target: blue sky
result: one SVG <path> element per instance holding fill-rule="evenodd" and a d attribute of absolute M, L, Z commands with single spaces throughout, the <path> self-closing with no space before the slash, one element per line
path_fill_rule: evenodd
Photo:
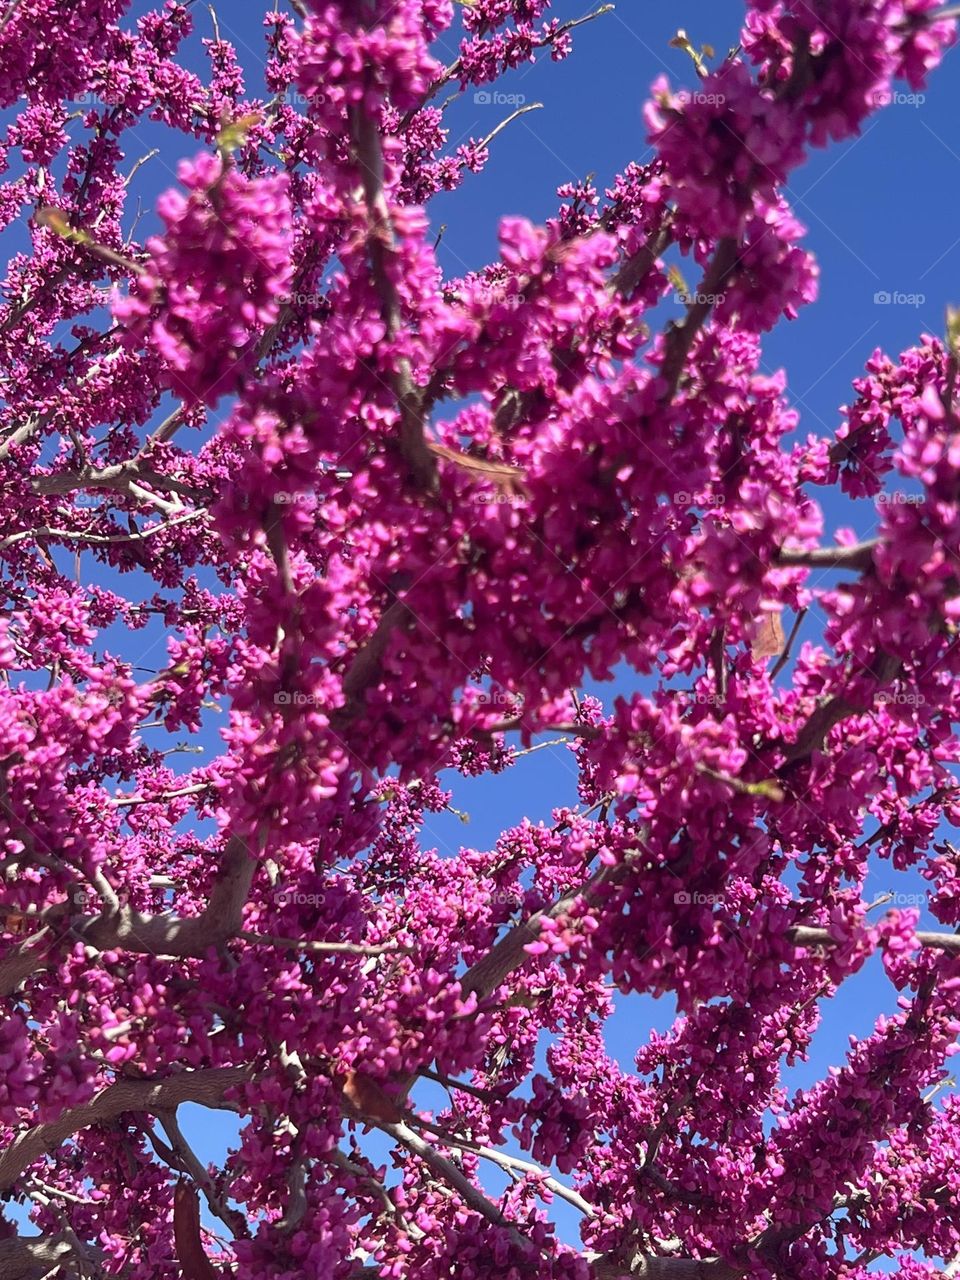
<path fill-rule="evenodd" d="M 960 181 L 960 143 L 956 134 L 960 52 L 953 50 L 919 101 L 908 96 L 870 119 L 860 138 L 814 155 L 795 176 L 787 194 L 808 230 L 807 244 L 821 263 L 820 300 L 764 340 L 766 369 L 786 368 L 791 398 L 801 414 L 801 433 L 832 434 L 839 422 L 838 407 L 850 397 L 850 384 L 877 345 L 895 356 L 925 332 L 942 333 L 945 305 L 960 302 L 960 222 L 956 215 Z M 672 0 L 665 4 L 622 0 L 615 10 L 575 31 L 573 56 L 557 65 L 546 56 L 509 74 L 496 89 L 544 106 L 512 123 L 492 144 L 488 167 L 430 205 L 433 225 L 447 224 L 438 254 L 450 277 L 481 266 L 496 256 L 498 218 L 509 213 L 541 221 L 557 211 L 556 186 L 593 173 L 601 190 L 630 161 L 650 158 L 641 111 L 652 80 L 666 72 L 677 86 L 692 86 L 695 74 L 688 56 L 668 43 L 682 26 L 695 45 L 711 44 L 719 54 L 736 44 L 743 8 L 732 0 Z M 429 818 L 423 843 L 452 853 L 461 844 L 488 849 L 503 829 L 525 817 L 549 821 L 554 806 L 576 802 L 576 774 L 569 750 L 556 746 L 526 757 L 501 777 L 467 781 L 448 775 L 443 782 L 455 789 L 454 804 L 471 815 L 468 827 L 450 814 Z M 843 1056 L 849 1034 L 868 1034 L 877 1013 L 895 1005 L 893 990 L 875 963 L 845 987 L 841 997 L 828 1006 L 811 1061 L 790 1073 L 791 1084 L 809 1084 Z M 262 95 L 263 34 L 259 4 L 246 0 L 219 8 L 220 29 L 237 46 L 251 96 Z M 155 126 L 145 126 L 130 143 L 128 161 L 157 144 L 163 152 L 141 169 L 136 190 L 149 209 L 163 187 L 172 184 L 177 161 L 197 148 Z M 669 1026 L 673 1012 L 666 1001 L 622 1000 L 608 1030 L 612 1052 L 628 1063 L 651 1025 Z M 474 101 L 472 90 L 449 110 L 450 146 L 490 133 L 512 107 Z M 233 1128 L 229 1119 L 188 1107 L 185 1126 L 203 1156 L 216 1159 Z M 851 523 L 862 537 L 872 533 L 873 506 L 832 500 L 826 507 L 827 530 Z M 163 663 L 163 647 L 144 634 L 115 640 L 121 655 L 154 668 Z M 871 888 L 917 892 L 915 880 L 889 875 L 881 866 Z M 557 0 L 552 11 L 562 20 L 581 17 L 592 9 L 580 0 Z M 199 2 L 195 7 L 198 36 L 212 34 L 208 14 Z M 876 294 L 915 295 L 914 303 L 876 301 Z M 194 37 L 189 58 L 198 71 L 204 65 Z M 455 57 L 455 38 L 443 41 L 445 62 Z M 558 1217 L 569 1230 L 574 1213 L 559 1205 Z M 631 689 L 626 677 L 599 695 Z M 814 638 L 816 621 L 810 617 L 801 636 Z M 184 757 L 178 767 L 190 768 L 196 758 Z"/>

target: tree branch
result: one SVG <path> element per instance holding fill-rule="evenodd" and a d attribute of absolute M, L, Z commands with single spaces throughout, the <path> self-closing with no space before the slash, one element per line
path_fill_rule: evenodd
<path fill-rule="evenodd" d="M 847 546 L 843 546 L 807 549 L 796 549 L 782 548 L 777 557 L 777 565 L 784 567 L 801 567 L 831 569 L 836 568 L 852 569 L 862 571 L 870 569 L 873 563 L 873 553 L 879 544 L 879 538 Z"/>
<path fill-rule="evenodd" d="M 186 1140 L 178 1124 L 176 1108 L 168 1110 L 158 1110 L 156 1114 L 169 1140 L 171 1151 L 201 1189 L 211 1213 L 221 1220 L 235 1238 L 249 1236 L 245 1216 L 238 1211 L 230 1209 L 218 1192 L 206 1168 L 200 1161 Z"/>
<path fill-rule="evenodd" d="M 671 325 L 666 333 L 664 356 L 659 373 L 667 384 L 660 398 L 665 402 L 672 400 L 681 379 L 687 358 L 697 335 L 711 312 L 717 295 L 721 293 L 738 260 L 738 244 L 736 239 L 727 236 L 719 242 L 693 302 L 688 306 L 686 315 L 682 322 Z"/>
<path fill-rule="evenodd" d="M 68 1109 L 53 1121 L 33 1127 L 15 1139 L 0 1156 L 0 1193 L 9 1191 L 23 1172 L 35 1161 L 54 1151 L 75 1133 L 90 1126 L 114 1119 L 125 1112 L 166 1112 L 188 1101 L 211 1108 L 234 1109 L 224 1099 L 228 1091 L 241 1085 L 251 1078 L 250 1068 L 225 1067 L 183 1072 L 162 1080 L 121 1079 L 103 1089 L 90 1102 Z M 0 1269 L 0 1274 L 7 1280 L 6 1273 Z"/>
<path fill-rule="evenodd" d="M 544 104 L 537 102 L 528 104 L 519 107 L 497 125 L 478 143 L 476 149 L 485 150 L 497 136 L 516 119 L 526 114 L 543 108 Z"/>
<path fill-rule="evenodd" d="M 371 1118 L 370 1122 L 415 1154 L 460 1195 L 467 1206 L 493 1225 L 505 1229 L 518 1247 L 533 1251 L 534 1247 L 531 1241 L 520 1232 L 482 1192 L 478 1190 L 460 1169 L 428 1143 L 404 1122 L 392 1123 Z"/>
<path fill-rule="evenodd" d="M 841 940 L 834 938 L 826 928 L 807 926 L 797 926 L 789 931 L 790 938 L 797 946 L 812 947 L 839 945 Z M 960 934 L 922 931 L 915 934 L 916 938 L 921 947 L 941 950 L 953 954 L 960 954 Z"/>
<path fill-rule="evenodd" d="M 22 1237 L 17 1236 L 10 1239 L 0 1240 L 0 1277 L 4 1280 L 43 1280 L 51 1276 L 81 1275 L 80 1267 L 88 1260 L 77 1257 L 75 1246 L 65 1234 L 54 1236 Z"/>
<path fill-rule="evenodd" d="M 391 943 L 368 945 L 343 941 L 317 941 L 259 934 L 240 930 L 236 936 L 252 944 L 284 949 L 305 951 L 320 954 L 343 954 L 364 957 L 376 957 L 386 954 L 409 953 L 410 949 Z"/>
<path fill-rule="evenodd" d="M 635 1255 L 629 1264 L 622 1263 L 608 1254 L 593 1259 L 594 1275 L 600 1280 L 735 1280 L 744 1273 L 717 1259 L 701 1260 L 682 1258 Z"/>
<path fill-rule="evenodd" d="M 120 535 L 99 535 L 81 531 L 53 528 L 44 528 L 32 530 L 22 530 L 5 538 L 0 544 L 0 552 L 25 540 L 55 538 L 73 542 L 84 542 L 94 545 L 106 545 L 132 543 L 143 541 L 169 529 L 197 519 L 206 515 L 206 510 L 198 509 L 135 533 Z"/>
<path fill-rule="evenodd" d="M 829 698 L 815 709 L 799 732 L 796 742 L 786 749 L 782 769 L 786 766 L 808 758 L 813 752 L 821 749 L 828 734 L 839 723 L 852 715 L 867 713 L 871 709 L 851 701 L 839 694 Z M 879 660 L 879 671 L 871 673 L 878 686 L 883 686 L 893 679 L 901 665 L 900 660 L 884 653 Z"/>
<path fill-rule="evenodd" d="M 550 907 L 535 913 L 526 920 L 509 931 L 485 956 L 470 967 L 461 980 L 461 988 L 464 994 L 474 993 L 481 999 L 485 998 L 500 986 L 508 975 L 528 958 L 524 948 L 539 938 L 541 921 L 555 919 L 570 912 L 580 899 L 591 905 L 602 897 L 602 891 L 614 884 L 625 874 L 630 864 L 628 858 L 615 865 L 604 865 L 584 884 L 570 890 Z"/>
<path fill-rule="evenodd" d="M 373 281 L 382 301 L 382 313 L 389 341 L 396 336 L 402 326 L 402 305 L 399 293 L 390 275 L 389 262 L 395 251 L 394 233 L 384 190 L 384 163 L 380 135 L 376 122 L 361 108 L 352 108 L 350 116 L 356 159 L 361 175 L 365 201 L 371 225 L 368 246 Z M 397 363 L 393 380 L 401 421 L 400 427 L 401 449 L 419 487 L 429 492 L 435 491 L 437 483 L 437 462 L 426 445 L 421 397 L 415 386 L 409 361 L 402 357 Z"/>
<path fill-rule="evenodd" d="M 564 1200 L 586 1216 L 592 1218 L 596 1216 L 596 1210 L 578 1193 L 565 1185 L 534 1163 L 508 1154 L 495 1148 L 476 1144 L 467 1140 L 450 1136 L 451 1143 L 465 1150 L 470 1151 L 508 1171 L 512 1170 L 525 1173 L 535 1178 L 548 1188 L 559 1198 Z"/>
<path fill-rule="evenodd" d="M 460 74 L 462 67 L 462 59 L 458 58 L 444 70 L 441 74 L 430 86 L 418 105 L 410 109 L 403 118 L 399 126 L 401 131 L 407 128 L 414 116 L 436 96 L 438 92 Z M 548 46 L 567 33 L 615 10 L 614 3 L 605 3 L 594 11 L 579 18 L 566 21 L 553 31 L 544 39 L 534 39 L 531 43 L 532 50 Z"/>
<path fill-rule="evenodd" d="M 146 916 L 127 907 L 71 921 L 70 933 L 98 951 L 121 950 L 158 956 L 200 957 L 238 933 L 242 922 L 242 914 L 257 865 L 243 840 L 234 837 L 227 842 L 220 870 L 204 911 L 198 917 L 184 918 L 165 914 Z M 10 995 L 24 979 L 56 962 L 56 942 L 40 950 L 34 945 L 40 939 L 39 933 L 18 951 L 0 960 L 0 995 Z M 64 918 L 64 909 L 61 905 L 36 918 L 41 925 Z"/>

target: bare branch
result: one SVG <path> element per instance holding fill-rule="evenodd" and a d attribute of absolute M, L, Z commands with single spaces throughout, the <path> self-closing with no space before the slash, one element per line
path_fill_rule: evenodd
<path fill-rule="evenodd" d="M 234 1237 L 244 1237 L 249 1234 L 244 1215 L 238 1211 L 230 1209 L 218 1192 L 206 1168 L 200 1161 L 186 1140 L 179 1126 L 175 1109 L 157 1111 L 157 1117 L 167 1136 L 172 1152 L 201 1189 L 211 1212 L 223 1222 Z"/>
<path fill-rule="evenodd" d="M 343 682 L 343 690 L 347 700 L 346 704 L 338 714 L 337 719 L 349 719 L 359 708 L 361 694 L 377 677 L 392 631 L 412 615 L 407 605 L 401 600 L 394 600 L 382 614 L 375 630 L 365 644 L 356 654 Z"/>
<path fill-rule="evenodd" d="M 157 155 L 159 154 L 159 148 L 153 148 L 138 159 L 127 176 L 124 180 L 124 186 L 128 186 L 133 179 L 140 168 Z"/>
<path fill-rule="evenodd" d="M 508 1154 L 498 1149 L 480 1145 L 462 1139 L 450 1137 L 450 1141 L 456 1146 L 474 1153 L 508 1171 L 513 1170 L 527 1174 L 537 1179 L 555 1195 L 573 1206 L 586 1216 L 592 1218 L 596 1216 L 596 1209 L 575 1191 L 565 1185 L 534 1163 Z"/>
<path fill-rule="evenodd" d="M 283 1217 L 276 1224 L 276 1229 L 283 1234 L 291 1233 L 297 1229 L 305 1216 L 308 1206 L 306 1191 L 306 1161 L 301 1158 L 294 1161 L 289 1170 L 286 1178 L 289 1194 L 287 1207 Z"/>
<path fill-rule="evenodd" d="M 734 1280 L 744 1274 L 719 1259 L 701 1260 L 675 1257 L 652 1257 L 637 1254 L 627 1262 L 622 1262 L 612 1255 L 592 1256 L 594 1274 L 598 1280 Z"/>
<path fill-rule="evenodd" d="M 567 734 L 589 740 L 594 740 L 602 737 L 602 730 L 595 726 L 585 723 L 551 723 L 529 732 L 555 732 Z M 484 730 L 475 731 L 473 737 L 485 737 L 494 734 L 524 730 L 523 718 L 519 716 L 495 724 Z"/>
<path fill-rule="evenodd" d="M 170 440 L 177 431 L 184 423 L 187 411 L 185 406 L 180 405 L 161 423 L 142 445 L 137 456 L 141 455 L 154 445 L 160 443 L 164 443 Z"/>
<path fill-rule="evenodd" d="M 954 5 L 932 12 L 928 11 L 911 17 L 911 21 L 921 20 L 928 23 L 944 20 L 948 20 L 960 17 L 960 5 Z"/>
<path fill-rule="evenodd" d="M 796 638 L 809 610 L 805 607 L 798 611 L 783 650 L 770 672 L 770 680 L 773 681 L 789 661 Z"/>
<path fill-rule="evenodd" d="M 371 1118 L 370 1122 L 396 1140 L 421 1159 L 452 1188 L 458 1192 L 468 1207 L 492 1224 L 508 1231 L 515 1245 L 523 1249 L 533 1250 L 532 1242 L 521 1234 L 518 1230 L 484 1194 L 476 1188 L 459 1168 L 427 1142 L 404 1122 L 392 1123 Z"/>
<path fill-rule="evenodd" d="M 815 947 L 838 945 L 839 940 L 833 937 L 826 928 L 798 926 L 790 930 L 789 935 L 792 941 L 798 946 Z M 954 954 L 960 954 L 960 934 L 920 931 L 915 936 L 920 946 L 940 950 Z"/>
<path fill-rule="evenodd" d="M 39 1280 L 52 1275 L 78 1274 L 78 1270 L 70 1264 L 75 1252 L 73 1244 L 63 1235 L 56 1236 L 18 1237 L 0 1240 L 0 1275 L 5 1280 Z"/>
<path fill-rule="evenodd" d="M 201 794 L 209 790 L 215 785 L 211 782 L 203 782 L 174 790 L 160 793 L 154 796 L 135 795 L 126 797 L 120 797 L 110 801 L 114 806 L 119 808 L 140 806 L 146 804 L 162 804 L 180 798 Z"/>
<path fill-rule="evenodd" d="M 843 546 L 807 549 L 796 549 L 782 548 L 777 558 L 777 564 L 784 567 L 803 567 L 829 569 L 852 569 L 863 572 L 873 566 L 873 553 L 879 544 L 879 538 L 847 546 Z"/>
<path fill-rule="evenodd" d="M 33 414 L 28 419 L 0 444 L 0 461 L 7 458 L 13 449 L 26 442 L 44 424 L 41 415 Z"/>
<path fill-rule="evenodd" d="M 241 930 L 235 935 L 249 943 L 285 949 L 300 950 L 322 954 L 344 954 L 363 957 L 380 956 L 385 954 L 408 953 L 410 949 L 391 943 L 376 945 L 366 945 L 357 943 L 334 941 L 317 941 L 258 934 Z"/>
<path fill-rule="evenodd" d="M 543 108 L 544 104 L 537 102 L 519 107 L 501 122 L 476 145 L 478 150 L 486 149 L 495 138 L 516 119 L 526 114 Z"/>

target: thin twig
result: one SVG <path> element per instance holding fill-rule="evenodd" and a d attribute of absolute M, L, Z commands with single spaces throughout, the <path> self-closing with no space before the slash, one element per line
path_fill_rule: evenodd
<path fill-rule="evenodd" d="M 431 85 L 419 103 L 408 111 L 401 121 L 400 127 L 401 131 L 407 127 L 414 116 L 425 106 L 449 83 L 462 72 L 462 59 L 458 58 L 449 65 Z M 536 39 L 531 42 L 531 50 L 547 47 L 569 32 L 613 11 L 616 6 L 612 3 L 606 3 L 594 11 L 577 19 L 573 19 L 563 23 L 543 39 Z"/>
<path fill-rule="evenodd" d="M 160 793 L 155 796 L 135 795 L 127 797 L 116 798 L 111 801 L 112 806 L 120 808 L 137 806 L 147 804 L 158 804 L 185 797 L 198 794 L 208 790 L 215 785 L 211 782 L 203 782 L 184 787 L 176 790 Z"/>
<path fill-rule="evenodd" d="M 796 549 L 782 548 L 778 554 L 776 563 L 782 567 L 835 568 L 865 570 L 871 567 L 873 562 L 873 554 L 879 543 L 879 538 L 846 546 L 806 549 Z"/>
<path fill-rule="evenodd" d="M 597 1211 L 579 1194 L 559 1181 L 536 1164 L 517 1157 L 511 1156 L 502 1151 L 449 1135 L 448 1139 L 455 1146 L 474 1153 L 505 1170 L 516 1170 L 530 1175 L 538 1179 L 558 1197 L 575 1207 L 588 1218 L 595 1217 Z"/>
<path fill-rule="evenodd" d="M 567 747 L 570 741 L 566 738 L 559 738 L 543 742 L 522 750 L 514 752 L 513 759 L 516 760 L 545 749 L 562 745 Z"/>
<path fill-rule="evenodd" d="M 239 931 L 236 936 L 252 944 L 320 953 L 341 954 L 370 957 L 400 953 L 409 954 L 410 949 L 391 943 L 368 945 L 345 942 L 317 941 L 259 934 L 247 931 Z"/>
<path fill-rule="evenodd" d="M 789 661 L 794 643 L 801 626 L 808 612 L 808 608 L 803 606 L 797 614 L 783 651 L 770 672 L 771 682 L 780 673 Z"/>
<path fill-rule="evenodd" d="M 138 159 L 133 166 L 130 172 L 124 180 L 124 187 L 128 186 L 141 167 L 151 159 L 159 154 L 159 148 L 154 148 Z"/>
<path fill-rule="evenodd" d="M 516 119 L 526 114 L 543 108 L 544 104 L 537 102 L 519 107 L 509 116 L 502 121 L 481 141 L 477 145 L 478 150 L 485 150 L 495 138 L 501 132 Z"/>
<path fill-rule="evenodd" d="M 43 528 L 35 530 L 25 530 L 9 536 L 0 543 L 0 551 L 28 539 L 62 538 L 69 541 L 87 542 L 93 545 L 108 545 L 140 542 L 172 528 L 200 518 L 206 515 L 206 511 L 200 508 L 142 531 L 125 535 L 98 535 L 86 532 L 51 528 Z"/>
<path fill-rule="evenodd" d="M 52 1186 L 35 1177 L 31 1177 L 29 1183 L 31 1187 L 35 1187 L 48 1196 L 61 1198 L 71 1203 L 93 1207 L 97 1207 L 99 1203 L 85 1198 L 58 1187 Z"/>
<path fill-rule="evenodd" d="M 466 1176 L 454 1163 L 442 1155 L 404 1122 L 390 1123 L 370 1117 L 368 1121 L 399 1142 L 421 1159 L 452 1188 L 458 1192 L 468 1207 L 492 1224 L 508 1232 L 514 1244 L 524 1252 L 534 1248 L 531 1241 L 520 1233 L 517 1228 Z"/>
<path fill-rule="evenodd" d="M 602 731 L 595 726 L 585 723 L 561 723 L 545 725 L 542 730 L 529 729 L 528 732 L 545 732 L 550 731 L 567 734 L 589 740 L 594 740 L 602 736 Z M 472 736 L 485 738 L 495 734 L 522 731 L 528 727 L 523 724 L 522 717 L 517 716 L 510 719 L 501 721 L 484 729 L 475 729 Z"/>

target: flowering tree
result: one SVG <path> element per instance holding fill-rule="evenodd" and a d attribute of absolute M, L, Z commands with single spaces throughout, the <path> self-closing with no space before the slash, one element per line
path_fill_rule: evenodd
<path fill-rule="evenodd" d="M 646 116 L 654 159 L 628 165 L 606 192 L 571 184 L 546 227 L 504 218 L 499 261 L 456 281 L 442 278 L 424 205 L 483 166 L 490 137 L 447 151 L 443 102 L 538 55 L 566 58 L 578 20 L 549 17 L 545 0 L 323 0 L 266 15 L 266 89 L 249 97 L 234 49 L 213 23 L 205 82 L 182 64 L 194 14 L 178 0 L 132 23 L 125 0 L 11 0 L 0 17 L 0 106 L 11 108 L 0 215 L 24 234 L 6 269 L 0 318 L 2 934 L 0 938 L 0 1192 L 30 1208 L 38 1235 L 0 1218 L 0 1275 L 265 1280 L 300 1277 L 726 1280 L 743 1275 L 858 1280 L 882 1256 L 916 1280 L 960 1254 L 960 1100 L 938 1090 L 960 1023 L 960 858 L 937 829 L 960 818 L 953 773 L 960 706 L 960 419 L 955 405 L 960 324 L 895 359 L 873 355 L 834 438 L 797 438 L 782 379 L 759 372 L 761 334 L 815 296 L 816 269 L 780 188 L 812 148 L 854 136 L 899 79 L 918 89 L 955 35 L 935 0 L 750 0 L 739 49 L 724 59 L 691 49 L 693 93 L 655 83 Z M 493 848 L 443 857 L 420 846 L 422 816 L 450 804 L 440 773 L 501 774 L 542 731 L 564 736 L 578 765 L 580 805 L 505 831 Z M 822 1083 L 789 1097 L 781 1071 L 806 1052 L 824 1001 L 879 950 L 895 1007 Z M 159 233 L 141 243 L 128 197 L 145 118 L 184 134 L 179 184 L 158 202 Z M 671 995 L 679 1018 L 625 1064 L 609 1056 L 602 1034 L 615 991 Z M 865 914 L 868 862 L 921 869 L 940 931 L 918 932 L 918 911 Z M 823 533 L 817 486 L 874 501 L 897 475 L 917 500 L 877 504 L 878 537 L 865 544 Z M 237 1112 L 241 1138 L 220 1169 L 202 1164 L 176 1118 L 185 1102 Z M 186 773 L 171 766 L 167 735 L 221 725 L 222 753 Z M 114 637 L 162 627 L 168 658 L 146 681 Z M 602 706 L 583 686 L 628 670 L 641 690 Z M 658 311 L 682 260 L 692 285 L 679 321 Z M 820 642 L 793 646 L 779 617 L 822 619 Z M 457 60 L 442 66 L 434 41 L 457 21 L 464 27 Z M 581 1219 L 579 1237 L 554 1225 L 558 1200 Z"/>

